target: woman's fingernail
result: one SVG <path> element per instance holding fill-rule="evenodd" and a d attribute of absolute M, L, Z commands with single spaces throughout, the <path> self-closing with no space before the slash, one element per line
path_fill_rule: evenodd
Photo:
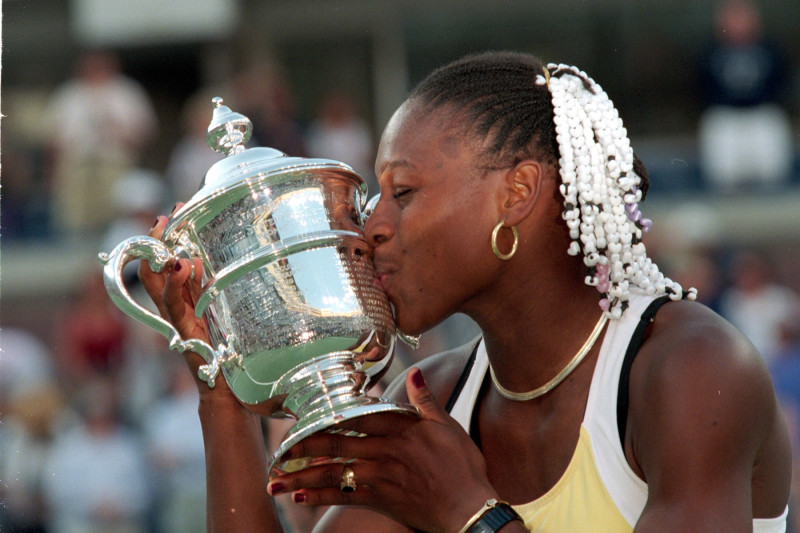
<path fill-rule="evenodd" d="M 296 503 L 305 503 L 306 499 L 306 495 L 304 493 L 300 492 L 295 492 L 292 496 L 293 501 Z"/>
<path fill-rule="evenodd" d="M 180 261 L 177 261 L 174 266 L 173 269 L 175 272 L 179 272 L 182 268 L 182 265 Z"/>
<path fill-rule="evenodd" d="M 425 385 L 425 381 L 421 371 L 420 370 L 416 370 L 414 374 L 412 376 L 412 382 L 415 387 L 419 389 L 424 387 Z"/>
<path fill-rule="evenodd" d="M 284 483 L 280 482 L 273 482 L 268 485 L 268 490 L 271 495 L 275 495 L 276 493 L 280 493 L 285 487 Z"/>
<path fill-rule="evenodd" d="M 156 218 L 151 228 L 151 229 L 158 225 L 160 218 L 161 217 L 156 217 Z"/>
<path fill-rule="evenodd" d="M 179 206 L 179 202 L 176 202 L 173 207 L 171 213 L 174 213 L 178 207 Z"/>

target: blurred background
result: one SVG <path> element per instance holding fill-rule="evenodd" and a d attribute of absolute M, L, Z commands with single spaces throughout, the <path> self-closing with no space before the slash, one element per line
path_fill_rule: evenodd
<path fill-rule="evenodd" d="M 193 386 L 176 355 L 167 352 L 164 339 L 121 315 L 106 297 L 96 256 L 130 236 L 147 233 L 157 214 L 168 214 L 176 201 L 188 201 L 217 157 L 203 142 L 215 95 L 254 121 L 254 145 L 273 146 L 291 155 L 335 158 L 354 166 L 376 192 L 372 164 L 380 130 L 413 85 L 432 69 L 466 53 L 496 48 L 533 52 L 545 61 L 577 65 L 604 87 L 620 111 L 638 155 L 650 170 L 651 188 L 642 211 L 656 223 L 644 242 L 667 276 L 700 290 L 699 298 L 741 328 L 758 347 L 771 369 L 797 451 L 800 440 L 800 63 L 800 3 L 795 0 L 457 0 L 6 0 L 2 1 L 2 166 L 0 204 L 0 511 L 1 531 L 94 532 L 174 532 L 203 530 L 203 458 Z M 394 372 L 432 352 L 469 340 L 477 333 L 473 324 L 459 315 L 424 337 L 419 351 L 401 350 Z M 309 531 L 317 516 L 283 505 L 286 526 L 296 532 Z M 274 442 L 282 428 L 265 422 L 265 432 Z"/>

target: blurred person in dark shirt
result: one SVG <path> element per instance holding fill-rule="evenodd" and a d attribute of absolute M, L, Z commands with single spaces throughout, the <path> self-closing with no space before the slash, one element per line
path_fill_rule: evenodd
<path fill-rule="evenodd" d="M 704 108 L 699 127 L 701 162 L 705 176 L 711 185 L 725 192 L 734 192 L 742 186 L 773 187 L 786 181 L 790 174 L 793 157 L 791 123 L 782 102 L 790 76 L 789 65 L 780 46 L 766 38 L 759 7 L 751 0 L 724 0 L 717 5 L 715 16 L 715 40 L 702 59 L 700 67 L 700 89 Z"/>

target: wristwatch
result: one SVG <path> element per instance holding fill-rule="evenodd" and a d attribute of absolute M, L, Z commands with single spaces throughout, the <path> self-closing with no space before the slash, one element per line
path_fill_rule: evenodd
<path fill-rule="evenodd" d="M 523 521 L 519 514 L 515 511 L 511 505 L 506 502 L 497 500 L 492 498 L 485 503 L 482 509 L 477 512 L 470 520 L 460 533 L 494 533 L 504 526 L 508 523 L 515 520 Z"/>

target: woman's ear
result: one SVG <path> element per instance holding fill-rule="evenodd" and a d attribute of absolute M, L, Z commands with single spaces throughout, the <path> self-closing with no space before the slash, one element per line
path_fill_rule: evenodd
<path fill-rule="evenodd" d="M 545 170 L 542 164 L 535 160 L 526 159 L 509 169 L 505 175 L 500 200 L 501 198 L 500 212 L 504 213 L 505 225 L 512 226 L 516 225 L 526 218 L 534 209 L 540 196 Z"/>

